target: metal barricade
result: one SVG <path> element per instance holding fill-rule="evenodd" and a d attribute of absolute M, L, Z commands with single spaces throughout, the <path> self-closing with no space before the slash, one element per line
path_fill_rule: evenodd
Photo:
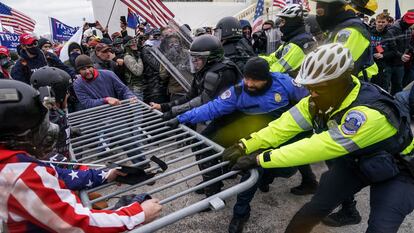
<path fill-rule="evenodd" d="M 109 208 L 113 207 L 116 200 L 120 195 L 146 193 L 161 200 L 160 202 L 163 206 L 163 215 L 157 220 L 139 227 L 130 232 L 136 233 L 153 232 L 186 217 L 197 213 L 206 208 L 217 210 L 225 206 L 223 200 L 246 190 L 254 185 L 258 179 L 258 174 L 256 170 L 251 170 L 249 179 L 242 183 L 232 186 L 233 182 L 225 181 L 225 188 L 219 193 L 206 199 L 204 195 L 197 195 L 193 192 L 235 175 L 236 171 L 225 172 L 220 176 L 207 182 L 200 183 L 202 174 L 218 169 L 224 169 L 229 162 L 221 162 L 216 165 L 200 171 L 198 165 L 207 161 L 219 158 L 223 149 L 222 147 L 187 127 L 182 125 L 176 128 L 169 128 L 162 119 L 160 112 L 153 110 L 147 105 L 140 101 L 133 103 L 123 100 L 121 105 L 115 106 L 106 105 L 73 113 L 68 116 L 71 127 L 78 127 L 82 129 L 83 135 L 71 140 L 71 151 L 73 159 L 80 163 L 101 164 L 108 162 L 115 162 L 119 164 L 144 167 L 146 172 L 157 173 L 154 177 L 134 185 L 120 185 L 113 182 L 80 192 L 80 196 L 84 205 L 90 207 L 95 203 L 105 200 L 109 203 Z M 160 167 L 149 159 L 153 155 L 164 161 L 168 166 L 167 171 L 161 172 Z M 91 201 L 88 197 L 89 192 L 99 192 L 102 196 Z M 200 154 L 205 154 L 204 158 L 197 161 L 194 156 Z"/>

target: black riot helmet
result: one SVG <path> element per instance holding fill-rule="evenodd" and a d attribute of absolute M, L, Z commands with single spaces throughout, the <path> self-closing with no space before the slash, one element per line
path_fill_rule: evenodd
<path fill-rule="evenodd" d="M 194 73 L 201 71 L 206 65 L 213 62 L 220 61 L 224 58 L 224 50 L 222 45 L 218 38 L 212 35 L 206 34 L 195 38 L 190 47 L 191 66 L 191 71 Z"/>
<path fill-rule="evenodd" d="M 235 39 L 239 39 L 242 38 L 243 33 L 242 32 L 242 28 L 240 22 L 237 18 L 228 16 L 230 17 L 225 17 L 220 20 L 217 24 L 215 29 L 214 30 L 214 35 L 219 38 L 219 40 Z"/>
<path fill-rule="evenodd" d="M 1 79 L 0 84 L 0 144 L 4 146 L 8 149 L 17 150 L 24 150 L 36 156 L 41 158 L 46 154 L 52 150 L 58 136 L 59 128 L 56 124 L 50 123 L 48 117 L 47 110 L 42 104 L 39 92 L 25 83 L 13 80 Z"/>
<path fill-rule="evenodd" d="M 55 101 L 59 103 L 63 103 L 64 101 L 70 85 L 71 79 L 70 75 L 66 72 L 60 69 L 53 67 L 49 67 L 45 66 L 35 71 L 32 75 L 30 80 L 31 84 L 35 89 L 39 89 L 41 87 L 50 87 L 51 96 L 55 98 Z"/>

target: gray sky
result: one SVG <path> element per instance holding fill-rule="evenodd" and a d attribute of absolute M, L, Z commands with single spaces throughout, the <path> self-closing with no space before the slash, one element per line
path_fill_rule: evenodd
<path fill-rule="evenodd" d="M 83 0 L 1 0 L 1 2 L 7 5 L 24 13 L 32 18 L 36 21 L 36 25 L 35 32 L 39 35 L 50 33 L 50 30 L 48 17 L 52 17 L 57 19 L 70 26 L 81 26 L 84 16 L 88 22 L 93 22 L 93 14 L 92 5 L 91 1 Z"/>

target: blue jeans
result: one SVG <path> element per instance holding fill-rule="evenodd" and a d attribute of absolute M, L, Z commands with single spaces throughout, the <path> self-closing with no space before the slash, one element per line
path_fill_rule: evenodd
<path fill-rule="evenodd" d="M 274 178 L 279 177 L 288 178 L 294 175 L 297 171 L 296 167 L 290 168 L 276 168 L 268 169 L 258 168 L 259 174 L 259 179 L 257 183 L 249 189 L 237 195 L 237 200 L 235 205 L 233 208 L 233 216 L 236 218 L 242 218 L 248 216 L 250 213 L 251 208 L 250 207 L 250 203 L 254 196 L 258 188 L 259 184 L 270 184 L 273 182 Z M 249 178 L 250 174 L 246 173 L 247 174 L 243 174 L 240 182 L 243 182 Z"/>

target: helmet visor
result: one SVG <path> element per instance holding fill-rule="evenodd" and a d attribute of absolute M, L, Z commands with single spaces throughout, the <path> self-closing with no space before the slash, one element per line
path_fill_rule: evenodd
<path fill-rule="evenodd" d="M 218 28 L 214 29 L 214 34 L 213 35 L 221 41 L 222 37 L 222 29 L 221 28 Z"/>
<path fill-rule="evenodd" d="M 191 54 L 190 57 L 190 63 L 191 73 L 196 73 L 202 70 L 205 66 L 207 62 L 208 56 L 204 55 L 199 55 Z"/>

